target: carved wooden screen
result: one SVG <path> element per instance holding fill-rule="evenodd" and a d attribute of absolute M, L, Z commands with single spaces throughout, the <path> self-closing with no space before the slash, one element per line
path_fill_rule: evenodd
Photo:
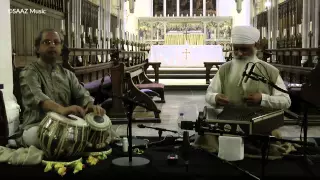
<path fill-rule="evenodd" d="M 177 0 L 167 0 L 166 3 L 166 11 L 167 15 L 171 16 L 175 15 L 173 16 L 177 16 Z"/>
<path fill-rule="evenodd" d="M 153 16 L 163 16 L 163 0 L 153 0 Z"/>
<path fill-rule="evenodd" d="M 206 0 L 206 15 L 208 16 L 212 16 L 213 14 L 216 15 L 216 0 Z"/>
<path fill-rule="evenodd" d="M 188 16 L 186 15 L 190 16 L 190 0 L 180 0 L 180 16 Z"/>
<path fill-rule="evenodd" d="M 64 0 L 29 0 L 27 1 L 32 2 L 41 6 L 45 7 L 61 12 L 63 12 Z"/>
<path fill-rule="evenodd" d="M 196 14 L 194 15 L 199 16 L 203 14 L 203 0 L 193 0 L 193 14 Z"/>
<path fill-rule="evenodd" d="M 31 13 L 27 14 L 10 14 L 11 22 L 11 39 L 13 52 L 16 52 L 15 64 L 17 67 L 26 65 L 35 60 L 36 58 L 35 54 L 34 41 L 36 37 L 42 29 L 49 28 L 55 29 L 60 33 L 62 19 L 64 18 L 63 9 L 63 2 L 65 1 L 59 0 L 55 1 L 33 0 L 25 1 L 27 0 L 12 0 L 10 3 L 10 8 L 15 9 L 44 9 L 46 14 L 35 14 Z"/>
<path fill-rule="evenodd" d="M 82 6 L 81 13 L 82 11 L 81 18 L 81 23 L 84 27 L 84 32 L 85 30 L 86 35 L 88 35 L 89 29 L 90 26 L 91 28 L 91 38 L 93 34 L 98 27 L 98 14 L 99 6 L 87 0 L 82 0 Z M 86 42 L 89 42 L 89 39 L 86 39 Z M 89 36 L 85 37 L 88 38 L 88 37 Z"/>
<path fill-rule="evenodd" d="M 262 38 L 263 33 L 268 32 L 268 20 L 267 11 L 264 11 L 257 15 L 257 29 L 261 30 L 260 31 L 260 41 Z M 265 29 L 265 30 L 262 29 L 266 28 Z M 263 32 L 264 31 L 266 32 Z"/>

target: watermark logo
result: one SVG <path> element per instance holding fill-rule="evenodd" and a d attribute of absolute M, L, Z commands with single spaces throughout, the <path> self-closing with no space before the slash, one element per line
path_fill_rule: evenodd
<path fill-rule="evenodd" d="M 25 14 L 23 15 L 32 14 L 46 14 L 46 10 L 42 9 L 33 9 L 27 8 L 23 9 L 19 8 L 21 9 L 8 9 L 8 13 L 13 14 Z"/>

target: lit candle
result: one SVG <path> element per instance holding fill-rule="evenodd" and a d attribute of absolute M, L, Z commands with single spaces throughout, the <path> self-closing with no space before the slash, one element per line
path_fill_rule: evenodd
<path fill-rule="evenodd" d="M 96 29 L 95 34 L 95 35 L 97 38 L 99 34 L 98 33 L 98 29 Z"/>
<path fill-rule="evenodd" d="M 291 35 L 294 35 L 294 26 L 292 26 L 291 29 Z"/>
<path fill-rule="evenodd" d="M 91 27 L 89 27 L 88 30 L 88 36 L 92 35 L 91 34 Z"/>
<path fill-rule="evenodd" d="M 84 27 L 85 26 L 81 25 L 81 34 L 85 33 L 84 32 Z"/>
<path fill-rule="evenodd" d="M 279 30 L 277 30 L 277 34 L 276 36 L 278 39 L 279 35 Z"/>
<path fill-rule="evenodd" d="M 65 30 L 64 25 L 64 19 L 62 19 L 61 22 L 61 30 L 64 31 Z"/>
<path fill-rule="evenodd" d="M 272 31 L 270 31 L 270 39 L 272 39 L 272 35 L 273 37 L 272 32 Z"/>
<path fill-rule="evenodd" d="M 309 27 L 309 31 L 312 32 L 312 21 L 310 21 Z"/>
<path fill-rule="evenodd" d="M 299 24 L 299 34 L 301 34 L 302 30 L 302 26 L 303 25 Z"/>
<path fill-rule="evenodd" d="M 73 22 L 72 25 L 72 32 L 75 32 L 75 27 Z"/>

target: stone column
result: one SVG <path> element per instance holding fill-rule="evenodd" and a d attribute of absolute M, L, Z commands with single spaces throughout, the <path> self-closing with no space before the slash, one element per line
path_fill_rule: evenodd
<path fill-rule="evenodd" d="M 193 0 L 190 0 L 190 15 L 189 13 L 190 17 L 193 16 Z"/>
<path fill-rule="evenodd" d="M 180 16 L 180 0 L 177 0 L 177 16 Z"/>
<path fill-rule="evenodd" d="M 203 16 L 206 16 L 206 0 L 203 0 Z"/>
<path fill-rule="evenodd" d="M 316 47 L 316 49 L 319 45 L 319 30 L 318 32 L 319 28 L 319 7 L 320 3 L 319 0 L 315 0 L 314 3 L 314 8 L 315 6 L 314 12 L 314 16 L 313 14 L 314 18 L 314 47 Z"/>
<path fill-rule="evenodd" d="M 277 43 L 276 39 L 278 28 L 278 23 L 279 25 L 278 18 L 279 20 L 278 16 L 279 18 L 278 3 L 279 3 L 278 0 L 272 0 L 273 12 L 272 11 L 273 15 L 273 25 L 272 30 L 273 28 L 272 37 L 272 49 L 277 49 Z M 276 57 L 275 54 L 272 58 L 273 62 L 276 62 Z"/>
<path fill-rule="evenodd" d="M 273 6 L 273 2 L 271 1 L 270 0 L 271 4 L 269 8 L 268 6 L 267 14 L 268 24 L 268 29 L 266 37 L 268 40 L 268 49 L 271 49 L 272 47 L 272 42 L 270 38 L 272 37 L 270 36 L 271 30 L 273 33 L 273 28 L 272 30 L 273 25 L 273 10 L 274 10 Z"/>
<path fill-rule="evenodd" d="M 166 0 L 163 0 L 163 15 L 165 18 L 167 14 L 166 13 Z M 153 9 L 153 5 L 151 8 Z"/>
<path fill-rule="evenodd" d="M 2 27 L 0 31 L 0 52 L 1 56 L 0 75 L 0 84 L 4 84 L 4 89 L 2 90 L 4 95 L 4 100 L 6 100 L 12 97 L 13 91 L 13 82 L 12 61 L 12 55 L 11 34 L 11 24 L 10 13 L 8 12 L 10 9 L 10 0 L 2 0 L 1 3 L 0 10 L 1 23 Z M 19 15 L 22 16 L 27 16 L 25 15 Z"/>
<path fill-rule="evenodd" d="M 309 15 L 308 8 L 309 0 L 303 0 L 303 10 L 302 14 L 303 12 L 302 19 L 302 48 L 307 48 L 309 47 L 308 38 L 309 40 L 308 36 L 309 22 Z M 308 57 L 307 56 L 303 56 L 301 62 L 301 64 L 303 64 L 307 61 Z"/>
<path fill-rule="evenodd" d="M 72 18 L 70 21 L 70 23 L 71 27 L 73 22 L 75 28 L 74 32 L 75 44 L 75 48 L 80 48 L 81 46 L 81 24 L 82 26 L 81 21 L 81 1 L 83 0 L 72 0 L 70 3 L 71 8 Z M 71 45 L 72 41 L 70 41 L 69 45 Z M 73 27 L 69 28 L 72 29 L 72 28 Z M 70 32 L 72 31 L 71 29 Z"/>
<path fill-rule="evenodd" d="M 109 31 L 110 33 L 110 29 L 111 15 L 111 0 L 106 0 L 105 7 L 105 14 L 106 18 L 105 29 L 105 37 L 110 36 Z"/>

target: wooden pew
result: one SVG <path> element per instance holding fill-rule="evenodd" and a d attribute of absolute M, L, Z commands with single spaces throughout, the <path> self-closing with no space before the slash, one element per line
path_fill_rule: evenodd
<path fill-rule="evenodd" d="M 290 94 L 291 99 L 292 103 L 290 109 L 286 111 L 286 115 L 293 118 L 300 119 L 302 118 L 302 108 L 301 103 L 299 98 L 296 98 L 301 96 L 301 88 L 304 83 L 308 81 L 308 77 L 315 65 L 313 61 L 313 56 L 320 56 L 320 48 L 284 48 L 280 49 L 269 49 L 265 50 L 278 58 L 275 60 L 271 58 L 274 56 L 270 56 L 272 65 L 278 68 L 283 79 Z M 319 125 L 320 123 L 318 120 L 320 117 L 319 111 L 315 110 L 309 110 L 309 117 L 310 118 L 309 125 Z M 307 56 L 308 58 L 307 62 L 303 66 L 301 63 L 302 56 Z M 292 124 L 301 123 L 298 121 L 293 122 L 289 122 L 286 124 Z"/>
<path fill-rule="evenodd" d="M 225 62 L 204 62 L 204 65 L 206 69 L 206 84 L 210 84 L 210 78 L 213 78 L 210 76 L 210 72 L 213 66 L 215 66 L 219 71 L 220 66 Z"/>
<path fill-rule="evenodd" d="M 133 79 L 141 75 L 144 75 L 147 62 L 143 62 L 132 66 L 126 66 L 126 63 L 122 62 L 117 63 L 119 64 L 112 66 L 111 70 L 112 92 L 114 96 L 112 100 L 112 108 L 107 112 L 109 116 L 114 124 L 120 124 L 127 123 L 126 110 L 123 103 L 121 99 L 115 97 L 123 96 L 125 95 L 134 98 L 138 101 L 145 104 L 149 107 L 154 109 L 154 118 L 136 118 L 132 121 L 137 122 L 141 121 L 145 122 L 149 122 L 160 123 L 161 121 L 157 108 L 154 101 L 145 93 L 139 90 L 135 85 Z"/>

